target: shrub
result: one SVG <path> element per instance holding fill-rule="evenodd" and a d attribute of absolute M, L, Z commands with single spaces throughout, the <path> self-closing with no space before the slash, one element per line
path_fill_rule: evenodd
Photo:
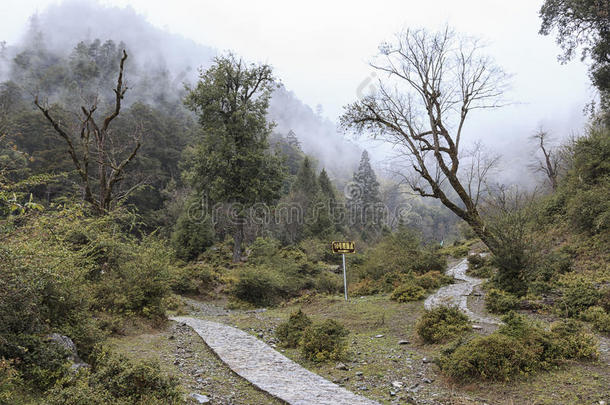
<path fill-rule="evenodd" d="M 602 333 L 610 334 L 610 314 L 605 311 L 604 308 L 597 306 L 590 307 L 581 314 L 582 319 L 586 321 L 591 322 L 594 329 Z"/>
<path fill-rule="evenodd" d="M 489 278 L 493 276 L 493 268 L 491 265 L 491 258 L 488 256 L 482 256 L 478 254 L 473 254 L 468 256 L 468 274 L 474 277 L 483 278 Z"/>
<path fill-rule="evenodd" d="M 278 254 L 280 245 L 279 241 L 272 238 L 265 238 L 257 237 L 250 247 L 250 254 L 248 260 L 255 264 L 259 264 L 267 262 L 269 259 Z"/>
<path fill-rule="evenodd" d="M 203 293 L 211 288 L 217 281 L 217 275 L 209 264 L 201 262 L 202 263 L 192 263 L 185 266 L 176 267 L 172 269 L 170 280 L 170 285 L 172 290 L 177 293 Z"/>
<path fill-rule="evenodd" d="M 471 326 L 468 317 L 455 307 L 450 307 L 440 306 L 431 310 L 427 310 L 418 321 L 416 325 L 416 329 L 419 336 L 427 343 L 437 343 L 445 341 L 458 335 L 465 331 L 470 330 Z"/>
<path fill-rule="evenodd" d="M 396 232 L 384 236 L 382 240 L 367 252 L 363 263 L 359 267 L 360 274 L 362 278 L 368 277 L 374 280 L 379 280 L 385 273 L 404 273 L 413 272 L 422 273 L 427 271 L 436 270 L 442 271 L 446 265 L 446 258 L 438 252 L 423 247 L 419 238 L 406 228 L 402 227 Z"/>
<path fill-rule="evenodd" d="M 38 390 L 43 391 L 53 386 L 57 381 L 68 373 L 68 357 L 69 353 L 65 349 L 54 343 L 46 341 L 45 339 L 35 335 L 15 335 L 7 336 L 7 340 L 0 341 L 0 358 L 12 359 L 15 363 L 15 368 L 18 370 L 25 381 L 33 385 Z"/>
<path fill-rule="evenodd" d="M 312 361 L 321 362 L 329 360 L 338 360 L 344 357 L 347 346 L 345 338 L 349 333 L 341 324 L 333 320 L 327 320 L 320 324 L 314 324 L 309 326 L 304 330 L 301 342 L 301 352 L 305 358 Z"/>
<path fill-rule="evenodd" d="M 532 322 L 524 316 L 514 312 L 510 312 L 501 319 L 505 323 L 498 329 L 498 333 L 511 337 L 524 346 L 530 361 L 527 367 L 523 372 L 529 372 L 537 370 L 547 370 L 556 365 L 562 358 L 560 343 L 553 334 L 546 330 L 541 323 Z"/>
<path fill-rule="evenodd" d="M 597 305 L 598 305 L 605 309 L 606 312 L 610 313 L 610 286 L 605 286 L 607 287 L 602 288 L 600 292 L 600 298 Z"/>
<path fill-rule="evenodd" d="M 530 321 L 524 316 L 512 312 L 502 318 L 504 324 L 498 330 L 489 336 L 476 338 L 449 351 L 441 359 L 441 367 L 444 373 L 461 381 L 484 380 L 510 380 L 516 376 L 554 367 L 566 359 L 595 359 L 597 355 L 597 343 L 593 335 L 585 333 L 580 322 L 569 320 L 553 324 L 549 332 L 542 324 Z"/>
<path fill-rule="evenodd" d="M 313 262 L 317 262 L 322 261 L 328 263 L 341 264 L 341 255 L 333 254 L 330 248 L 329 244 L 327 240 L 323 240 L 316 238 L 309 238 L 304 240 L 299 243 L 299 247 L 304 251 L 309 261 Z"/>
<path fill-rule="evenodd" d="M 564 278 L 561 289 L 563 295 L 561 301 L 562 305 L 561 309 L 565 311 L 567 316 L 577 316 L 589 307 L 596 305 L 602 294 L 594 287 L 593 283 L 582 278 L 578 277 L 576 278 Z"/>
<path fill-rule="evenodd" d="M 298 346 L 303 335 L 303 331 L 312 323 L 310 319 L 300 309 L 296 312 L 292 313 L 287 321 L 279 325 L 276 331 L 276 335 L 282 346 L 294 348 Z"/>
<path fill-rule="evenodd" d="M 151 318 L 158 318 L 164 315 L 162 304 L 162 299 L 170 293 L 170 271 L 172 260 L 171 252 L 166 249 L 162 241 L 151 237 L 147 237 L 140 243 L 131 242 L 116 247 L 120 252 L 117 266 L 107 271 L 101 275 L 96 295 L 96 307 L 100 309 L 111 309 L 120 313 L 136 313 Z"/>
<path fill-rule="evenodd" d="M 610 226 L 610 222 L 608 216 L 610 212 L 610 203 L 607 198 L 608 194 L 608 187 L 591 187 L 593 188 L 579 191 L 578 198 L 573 198 L 569 199 L 567 207 L 567 216 L 571 223 L 576 229 L 593 234 L 603 231 Z"/>
<path fill-rule="evenodd" d="M 317 276 L 315 282 L 315 287 L 317 291 L 324 293 L 333 294 L 343 290 L 343 283 L 342 276 L 333 273 L 329 271 L 324 271 Z"/>
<path fill-rule="evenodd" d="M 379 284 L 371 279 L 367 277 L 360 280 L 352 285 L 349 289 L 351 294 L 362 296 L 371 295 L 378 293 L 381 291 Z"/>
<path fill-rule="evenodd" d="M 454 352 L 447 356 L 441 358 L 441 368 L 444 373 L 453 378 L 465 382 L 476 380 L 486 380 L 505 381 L 527 369 L 529 361 L 528 354 L 522 344 L 510 337 L 495 333 L 488 336 L 475 338 L 466 344 L 458 347 Z"/>
<path fill-rule="evenodd" d="M 102 349 L 96 352 L 90 370 L 83 370 L 74 376 L 63 380 L 49 392 L 48 403 L 52 405 L 73 405 L 90 404 L 94 405 L 111 403 L 123 405 L 132 404 L 179 404 L 183 403 L 178 379 L 162 373 L 158 363 L 153 361 L 134 362 L 123 356 L 116 355 L 106 350 Z"/>
<path fill-rule="evenodd" d="M 12 361 L 0 358 L 0 404 L 17 404 L 15 393 L 22 383 L 19 373 L 13 366 Z"/>
<path fill-rule="evenodd" d="M 434 290 L 452 282 L 453 278 L 442 273 L 438 271 L 429 271 L 419 276 L 415 277 L 414 282 L 419 286 L 424 289 L 428 291 Z"/>
<path fill-rule="evenodd" d="M 171 236 L 171 244 L 175 251 L 177 257 L 186 261 L 195 259 L 209 247 L 214 243 L 214 232 L 210 218 L 191 218 L 192 211 L 185 209 L 178 218 Z M 192 203 L 187 201 L 187 206 Z M 196 214 L 200 214 L 198 211 Z"/>
<path fill-rule="evenodd" d="M 163 400 L 167 403 L 180 403 L 181 396 L 177 378 L 164 375 L 161 371 L 157 361 L 147 361 L 133 362 L 123 356 L 117 355 L 105 350 L 100 350 L 93 363 L 94 372 L 91 376 L 93 386 L 100 386 L 104 388 L 115 398 L 125 398 L 133 402 L 149 399 Z"/>
<path fill-rule="evenodd" d="M 455 242 L 454 242 L 453 246 L 447 246 L 442 248 L 442 252 L 447 254 L 454 258 L 461 258 L 467 256 L 470 250 L 468 245 L 457 241 Z"/>
<path fill-rule="evenodd" d="M 426 296 L 426 291 L 421 287 L 415 284 L 411 281 L 407 281 L 399 286 L 392 292 L 391 299 L 400 302 L 418 301 Z"/>
<path fill-rule="evenodd" d="M 471 254 L 467 256 L 468 265 L 469 263 L 469 268 L 476 269 L 481 267 L 487 263 L 487 262 L 486 258 L 478 254 Z"/>
<path fill-rule="evenodd" d="M 264 306 L 274 304 L 278 298 L 279 290 L 279 282 L 276 275 L 264 266 L 259 266 L 253 268 L 249 267 L 245 268 L 240 271 L 238 280 L 232 290 L 232 294 L 237 298 L 241 300 L 255 305 Z"/>
<path fill-rule="evenodd" d="M 551 325 L 551 330 L 560 349 L 562 357 L 568 359 L 594 359 L 598 357 L 598 350 L 597 352 L 598 343 L 593 335 L 584 331 L 581 322 L 571 319 L 557 322 Z"/>
<path fill-rule="evenodd" d="M 487 293 L 485 301 L 485 305 L 488 310 L 493 313 L 502 314 L 514 309 L 516 309 L 519 305 L 519 299 L 514 295 L 504 291 L 496 289 L 492 289 Z"/>

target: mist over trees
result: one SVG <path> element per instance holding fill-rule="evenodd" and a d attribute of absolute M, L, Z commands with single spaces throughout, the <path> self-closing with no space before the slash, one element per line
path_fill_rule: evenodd
<path fill-rule="evenodd" d="M 473 392 L 488 403 L 540 401 L 539 391 L 559 402 L 573 402 L 576 384 L 579 401 L 600 403 L 609 379 L 607 345 L 598 345 L 610 332 L 610 135 L 607 96 L 607 5 L 597 0 L 546 0 L 540 12 L 543 35 L 557 30 L 565 61 L 581 46 L 601 99 L 581 133 L 563 141 L 541 126 L 519 150 L 521 162 L 529 162 L 527 179 L 504 183 L 502 156 L 470 135 L 472 116 L 503 106 L 508 75 L 486 55 L 480 41 L 450 30 L 405 29 L 383 44 L 371 65 L 379 75 L 377 85 L 346 107 L 341 128 L 384 142 L 396 155 L 382 163 L 325 117 L 321 104 L 311 109 L 286 88 L 272 65 L 244 59 L 156 29 L 134 11 L 72 0 L 33 16 L 19 44 L 0 44 L 0 404 L 185 404 L 204 397 L 189 390 L 205 391 L 211 402 L 266 403 L 276 400 L 240 380 L 180 321 L 174 315 L 221 320 L 269 344 L 286 347 L 286 356 L 331 379 L 367 365 L 355 378 L 341 378 L 345 386 L 381 402 L 472 402 Z M 412 358 L 434 358 L 435 365 L 395 356 L 398 345 Z M 356 250 L 341 257 L 332 242 L 346 242 Z M 543 388 L 531 382 L 543 370 Z"/>

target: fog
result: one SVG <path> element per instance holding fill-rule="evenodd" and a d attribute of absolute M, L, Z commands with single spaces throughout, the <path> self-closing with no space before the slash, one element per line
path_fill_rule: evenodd
<path fill-rule="evenodd" d="M 423 26 L 433 30 L 449 24 L 458 31 L 483 38 L 488 44 L 487 51 L 506 72 L 513 74 L 511 90 L 505 96 L 514 103 L 497 111 L 478 111 L 469 117 L 465 131 L 467 141 L 481 140 L 491 150 L 503 154 L 502 167 L 496 178 L 501 182 L 518 182 L 532 186 L 534 180 L 527 167 L 534 149 L 527 139 L 540 125 L 550 131 L 558 141 L 571 134 L 579 132 L 585 122 L 583 107 L 595 96 L 587 80 L 586 67 L 578 61 L 561 66 L 556 59 L 559 50 L 551 38 L 538 35 L 539 20 L 537 14 L 541 1 L 522 0 L 508 3 L 497 1 L 440 1 L 421 3 L 388 0 L 374 3 L 330 2 L 220 2 L 182 1 L 168 2 L 112 0 L 102 2 L 34 0 L 10 1 L 0 4 L 0 15 L 11 16 L 0 30 L 0 38 L 7 41 L 6 59 L 26 36 L 29 16 L 37 12 L 47 47 L 67 54 L 78 41 L 97 38 L 124 41 L 137 62 L 139 72 L 167 69 L 174 90 L 182 90 L 182 83 L 196 81 L 197 68 L 209 66 L 213 56 L 228 48 L 250 61 L 271 63 L 284 86 L 273 98 L 269 116 L 277 122 L 277 131 L 283 133 L 293 129 L 301 140 L 305 152 L 313 154 L 336 177 L 346 177 L 357 163 L 361 147 L 371 152 L 377 167 L 382 170 L 391 151 L 386 145 L 360 138 L 353 139 L 337 130 L 336 124 L 344 105 L 354 101 L 362 88 L 369 85 L 371 70 L 367 63 L 376 53 L 378 44 L 405 26 Z M 7 74 L 6 63 L 2 63 L 0 74 Z"/>

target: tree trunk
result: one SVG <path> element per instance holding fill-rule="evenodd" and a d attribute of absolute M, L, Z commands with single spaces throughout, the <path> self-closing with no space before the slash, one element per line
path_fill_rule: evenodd
<path fill-rule="evenodd" d="M 242 244 L 244 236 L 244 224 L 238 221 L 234 233 L 234 239 L 233 258 L 233 262 L 236 263 L 241 260 L 242 248 Z"/>

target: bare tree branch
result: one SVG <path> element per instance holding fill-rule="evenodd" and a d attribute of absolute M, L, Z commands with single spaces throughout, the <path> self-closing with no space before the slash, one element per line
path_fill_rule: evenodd
<path fill-rule="evenodd" d="M 460 170 L 462 154 L 460 150 L 465 122 L 470 111 L 476 109 L 495 108 L 504 104 L 501 97 L 506 86 L 508 76 L 489 59 L 480 53 L 482 47 L 476 40 L 460 37 L 448 28 L 432 34 L 424 30 L 407 30 L 397 35 L 394 43 L 381 45 L 379 56 L 370 66 L 386 74 L 387 80 L 379 80 L 378 91 L 348 106 L 341 120 L 342 125 L 359 133 L 369 133 L 401 147 L 416 177 L 402 176 L 406 183 L 421 196 L 437 198 L 457 215 L 467 222 L 492 251 L 496 245 L 496 238 L 487 229 L 477 209 L 482 192 L 485 178 L 497 163 L 497 159 L 483 154 L 480 145 L 473 150 L 466 159 L 467 165 L 464 170 Z M 445 185 L 450 186 L 451 193 L 447 192 Z"/>
<path fill-rule="evenodd" d="M 80 106 L 81 117 L 79 126 L 72 131 L 62 125 L 59 119 L 53 116 L 47 102 L 40 103 L 37 95 L 33 101 L 61 138 L 65 140 L 69 154 L 82 181 L 85 195 L 84 200 L 90 204 L 98 214 L 104 214 L 111 209 L 113 202 L 125 197 L 138 187 L 132 187 L 120 195 L 115 194 L 115 187 L 125 179 L 125 167 L 134 160 L 141 145 L 139 140 L 136 136 L 135 143 L 128 155 L 124 157 L 123 147 L 118 145 L 126 142 L 115 142 L 110 127 L 113 120 L 119 115 L 121 108 L 121 103 L 128 88 L 123 82 L 124 64 L 127 58 L 127 52 L 123 50 L 116 87 L 113 91 L 115 95 L 113 108 L 105 118 L 101 127 L 96 122 L 95 114 L 98 109 L 98 96 L 93 96 L 90 107 Z M 90 170 L 90 163 L 97 165 L 97 178 Z M 81 95 L 81 99 L 86 102 L 85 97 Z"/>

